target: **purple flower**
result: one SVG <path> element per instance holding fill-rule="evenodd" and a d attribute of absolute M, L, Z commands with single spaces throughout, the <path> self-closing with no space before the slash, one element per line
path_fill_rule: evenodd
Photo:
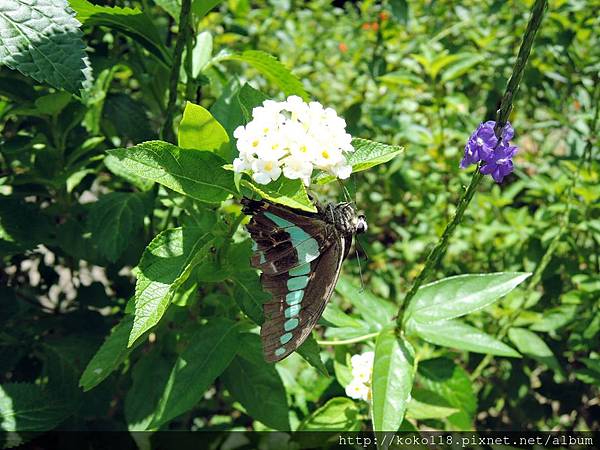
<path fill-rule="evenodd" d="M 513 167 L 512 158 L 517 151 L 517 147 L 509 145 L 509 141 L 514 137 L 514 130 L 510 123 L 506 123 L 501 132 L 501 139 L 500 143 L 494 132 L 496 121 L 489 121 L 480 124 L 476 131 L 471 135 L 465 147 L 464 156 L 460 164 L 460 168 L 465 168 L 472 164 L 483 162 L 481 169 L 482 173 L 491 175 L 496 182 L 501 182 L 505 176 L 513 171 Z"/>
<path fill-rule="evenodd" d="M 503 178 L 513 172 L 513 166 L 512 157 L 517 153 L 517 146 L 512 146 L 507 143 L 502 142 L 493 152 L 493 157 L 486 161 L 481 169 L 481 173 L 491 175 L 494 180 L 499 183 L 502 182 Z"/>

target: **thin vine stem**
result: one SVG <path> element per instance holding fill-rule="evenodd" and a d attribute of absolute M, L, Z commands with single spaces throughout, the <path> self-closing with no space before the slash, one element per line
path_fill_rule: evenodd
<path fill-rule="evenodd" d="M 473 175 L 470 183 L 459 200 L 456 211 L 452 219 L 447 225 L 438 242 L 428 255 L 423 268 L 413 283 L 400 305 L 396 321 L 396 331 L 401 331 L 404 319 L 404 312 L 422 285 L 435 270 L 446 251 L 451 237 L 462 220 L 465 211 L 472 199 L 477 188 L 483 177 L 479 166 Z M 547 7 L 547 0 L 537 0 L 532 8 L 530 18 L 510 77 L 496 115 L 495 133 L 500 142 L 502 129 L 507 121 L 513 106 L 513 102 L 519 87 L 520 82 L 529 57 L 536 33 L 541 24 L 544 13 Z"/>
<path fill-rule="evenodd" d="M 165 120 L 161 132 L 161 138 L 170 142 L 174 142 L 175 137 L 173 129 L 173 125 L 178 89 L 179 78 L 182 56 L 191 29 L 190 22 L 191 0 L 182 0 L 181 9 L 179 19 L 179 30 L 175 45 L 173 63 L 171 69 L 169 81 L 169 93 L 167 105 L 165 112 Z"/>
<path fill-rule="evenodd" d="M 317 344 L 325 346 L 332 346 L 347 345 L 365 341 L 369 340 L 379 335 L 379 331 L 374 333 L 371 333 L 352 338 L 341 340 L 328 341 L 324 340 L 317 340 Z"/>

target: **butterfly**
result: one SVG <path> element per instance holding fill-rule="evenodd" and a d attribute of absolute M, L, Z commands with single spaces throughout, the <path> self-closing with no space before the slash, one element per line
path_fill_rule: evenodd
<path fill-rule="evenodd" d="M 317 213 L 307 212 L 267 201 L 242 198 L 243 213 L 253 216 L 246 227 L 253 241 L 252 266 L 262 271 L 261 282 L 264 290 L 272 295 L 272 299 L 263 305 L 265 320 L 261 328 L 261 337 L 265 359 L 269 362 L 280 361 L 296 350 L 308 337 L 324 310 L 332 294 L 339 276 L 342 264 L 349 252 L 353 235 L 367 231 L 367 223 L 364 215 L 357 215 L 351 203 L 328 204 L 324 206 L 317 204 Z"/>

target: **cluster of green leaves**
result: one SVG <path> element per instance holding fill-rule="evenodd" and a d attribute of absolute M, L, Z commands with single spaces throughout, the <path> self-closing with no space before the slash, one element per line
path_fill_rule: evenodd
<path fill-rule="evenodd" d="M 324 1 L 249 4 L 248 0 L 194 1 L 178 84 L 177 142 L 161 141 L 176 37 L 186 26 L 179 23 L 180 1 L 157 0 L 152 4 L 126 0 L 113 8 L 79 0 L 44 2 L 7 1 L 0 8 L 0 65 L 0 254 L 4 268 L 0 276 L 0 427 L 9 446 L 56 426 L 72 429 L 175 429 L 382 430 L 510 428 L 598 429 L 592 402 L 600 385 L 599 173 L 593 138 L 598 132 L 599 68 L 598 19 L 581 0 L 562 2 L 547 13 L 512 116 L 520 149 L 516 174 L 502 186 L 482 186 L 450 246 L 434 282 L 423 287 L 405 310 L 402 335 L 393 326 L 400 301 L 451 214 L 467 175 L 458 172 L 461 145 L 479 121 L 493 116 L 526 21 L 527 5 L 498 2 L 365 2 L 339 9 Z M 369 219 L 369 232 L 360 242 L 370 257 L 363 270 L 367 290 L 360 293 L 358 263 L 349 259 L 317 333 L 295 354 L 275 366 L 264 363 L 257 334 L 266 295 L 249 263 L 251 246 L 241 226 L 240 195 L 259 196 L 307 211 L 314 208 L 302 183 L 283 179 L 264 187 L 229 170 L 236 149 L 232 130 L 250 119 L 252 108 L 267 98 L 291 94 L 318 100 L 344 113 L 356 150 L 351 161 L 356 174 L 348 186 Z M 376 352 L 371 405 L 345 397 L 344 389 L 351 379 L 350 355 L 369 350 Z M 336 198 L 336 186 L 329 177 L 316 175 L 313 188 L 322 200 Z"/>

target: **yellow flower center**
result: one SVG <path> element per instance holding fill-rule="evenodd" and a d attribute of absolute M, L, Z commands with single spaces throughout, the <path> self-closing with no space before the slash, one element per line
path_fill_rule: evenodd
<path fill-rule="evenodd" d="M 323 150 L 322 153 L 323 158 L 328 159 L 329 159 L 330 156 L 328 152 L 326 151 L 328 150 Z"/>
<path fill-rule="evenodd" d="M 306 145 L 302 145 L 299 150 L 304 153 L 308 152 L 307 151 L 307 149 Z"/>
<path fill-rule="evenodd" d="M 267 162 L 266 164 L 265 162 L 264 169 L 267 171 L 271 171 L 273 168 L 273 163 L 271 162 Z"/>
<path fill-rule="evenodd" d="M 279 148 L 279 144 L 277 143 L 276 143 L 272 145 L 272 150 L 277 150 Z"/>
<path fill-rule="evenodd" d="M 255 147 L 257 147 L 259 144 L 259 140 L 256 140 L 252 142 L 252 146 Z"/>

